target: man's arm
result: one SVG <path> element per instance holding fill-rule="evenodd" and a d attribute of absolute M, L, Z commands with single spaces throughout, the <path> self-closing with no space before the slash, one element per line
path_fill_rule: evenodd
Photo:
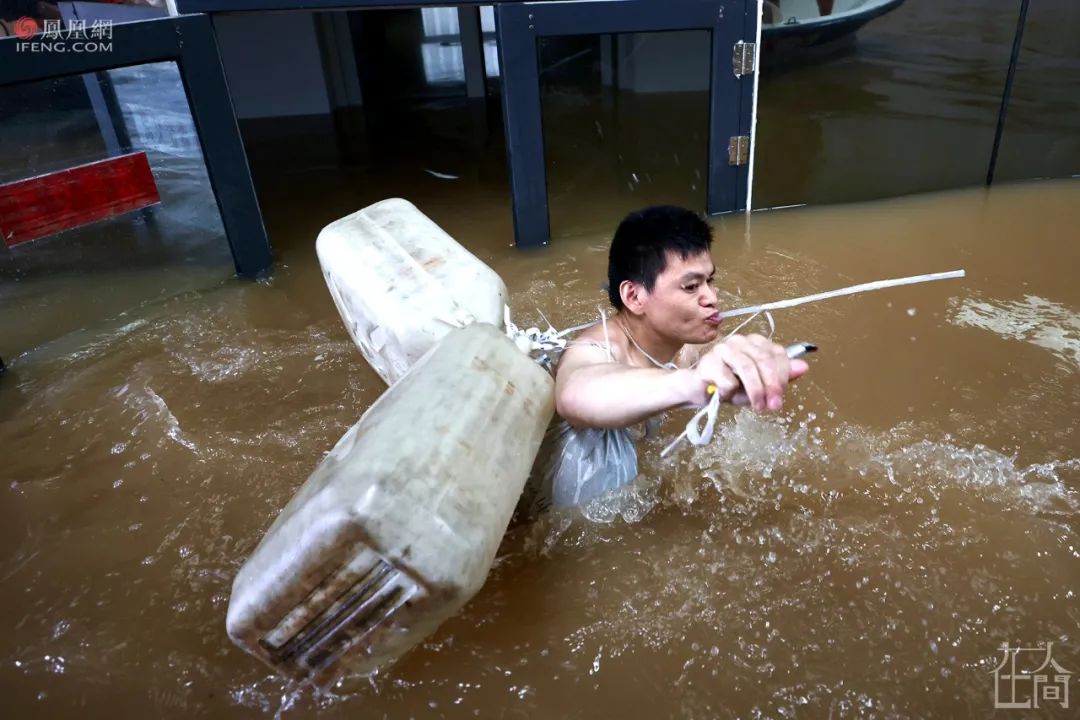
<path fill-rule="evenodd" d="M 703 392 L 703 382 L 691 371 L 682 369 L 674 371 L 657 368 L 636 368 L 608 360 L 604 351 L 595 347 L 582 346 L 568 348 L 562 356 L 556 375 L 555 401 L 557 413 L 574 427 L 621 428 L 628 427 L 664 411 L 689 404 Z"/>
<path fill-rule="evenodd" d="M 635 368 L 609 361 L 601 349 L 586 346 L 571 348 L 564 352 L 556 374 L 556 408 L 558 413 L 574 427 L 624 428 L 664 411 L 683 406 L 702 406 L 708 402 L 707 386 L 714 385 L 723 402 L 750 406 L 759 411 L 781 409 L 787 384 L 806 373 L 809 367 L 803 360 L 788 360 L 783 347 L 757 335 L 735 336 L 710 346 L 695 368 L 681 368 L 677 370 Z"/>

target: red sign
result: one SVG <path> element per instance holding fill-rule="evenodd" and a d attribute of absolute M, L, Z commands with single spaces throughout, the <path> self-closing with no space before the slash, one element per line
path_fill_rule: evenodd
<path fill-rule="evenodd" d="M 31 241 L 145 207 L 160 202 L 158 190 L 145 152 L 137 152 L 27 179 L 0 185 L 0 236 L 8 247 Z"/>

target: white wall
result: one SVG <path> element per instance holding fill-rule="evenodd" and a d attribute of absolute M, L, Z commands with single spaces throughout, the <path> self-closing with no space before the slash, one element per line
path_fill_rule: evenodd
<path fill-rule="evenodd" d="M 237 117 L 241 119 L 270 117 L 329 114 L 330 107 L 316 35 L 313 15 L 309 12 L 286 12 L 282 13 L 245 13 L 233 15 L 217 15 L 214 20 L 220 51 Z"/>

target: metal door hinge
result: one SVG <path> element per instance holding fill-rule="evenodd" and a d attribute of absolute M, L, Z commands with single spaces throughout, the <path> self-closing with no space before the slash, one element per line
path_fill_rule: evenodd
<path fill-rule="evenodd" d="M 734 45 L 733 56 L 733 69 L 736 77 L 740 77 L 752 74 L 755 70 L 755 43 L 748 43 L 740 41 Z"/>
<path fill-rule="evenodd" d="M 730 137 L 728 149 L 728 164 L 732 166 L 736 166 L 747 165 L 749 158 L 749 152 L 750 140 L 749 136 L 743 135 Z"/>

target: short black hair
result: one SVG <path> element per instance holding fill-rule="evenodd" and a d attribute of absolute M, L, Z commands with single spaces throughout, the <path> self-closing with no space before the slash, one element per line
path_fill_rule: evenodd
<path fill-rule="evenodd" d="M 713 240 L 711 227 L 697 214 L 690 210 L 674 206 L 652 206 L 632 212 L 623 219 L 616 231 L 610 247 L 608 269 L 608 293 L 610 301 L 616 309 L 624 308 L 618 288 L 622 282 L 628 280 L 640 283 L 651 293 L 658 275 L 666 269 L 667 252 L 676 252 L 683 261 L 693 255 L 709 251 Z"/>

